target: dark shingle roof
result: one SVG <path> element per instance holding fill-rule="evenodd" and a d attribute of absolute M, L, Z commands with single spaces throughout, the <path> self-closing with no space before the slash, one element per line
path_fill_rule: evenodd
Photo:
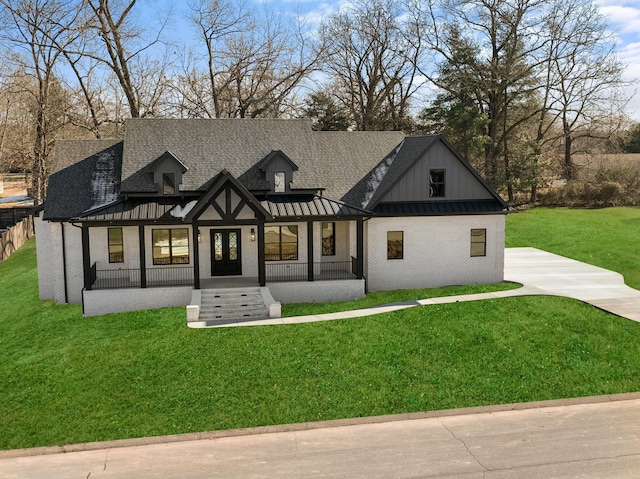
<path fill-rule="evenodd" d="M 400 132 L 316 132 L 311 130 L 311 122 L 306 120 L 252 119 L 133 119 L 126 122 L 126 129 L 122 176 L 122 192 L 155 191 L 155 186 L 147 172 L 147 165 L 167 150 L 176 155 L 190 170 L 183 175 L 183 190 L 205 189 L 208 181 L 223 169 L 227 170 L 249 190 L 261 190 L 269 187 L 260 172 L 257 164 L 274 152 L 280 150 L 300 169 L 295 173 L 292 188 L 324 188 L 327 197 L 342 198 L 360 178 L 402 141 L 405 136 Z"/>
<path fill-rule="evenodd" d="M 61 141 L 56 146 L 54 173 L 51 177 L 44 218 L 59 220 L 89 215 L 91 219 L 98 220 L 97 208 L 115 202 L 120 195 L 156 193 L 150 166 L 169 151 L 184 165 L 181 191 L 187 196 L 207 191 L 213 179 L 225 170 L 247 190 L 255 192 L 269 189 L 270 185 L 259 168 L 281 151 L 298 168 L 293 177 L 292 189 L 323 190 L 322 196 L 308 200 L 298 197 L 285 202 L 271 196 L 264 209 L 279 209 L 292 216 L 326 215 L 334 214 L 355 216 L 367 214 L 410 168 L 438 139 L 451 148 L 441 136 L 406 137 L 400 132 L 313 132 L 309 120 L 247 119 L 202 119 L 131 119 L 126 122 L 124 142 L 116 140 Z M 170 202 L 186 202 L 180 198 L 160 200 L 155 198 L 114 204 L 113 211 L 103 212 L 100 220 L 124 220 L 127 214 L 140 219 L 166 218 Z M 390 206 L 375 210 L 388 214 Z M 469 170 L 491 191 L 475 171 Z M 492 191 L 500 206 L 505 203 Z M 424 210 L 423 214 L 439 214 L 431 210 Z M 468 169 L 468 164 L 456 154 Z"/>
<path fill-rule="evenodd" d="M 56 142 L 56 153 L 53 168 L 54 173 L 49 178 L 48 192 L 45 204 L 43 219 L 48 220 L 63 220 L 75 216 L 84 211 L 115 200 L 118 194 L 122 153 L 122 141 L 118 140 L 66 140 Z"/>
<path fill-rule="evenodd" d="M 122 192 L 152 191 L 154 186 L 145 171 L 148 164 L 168 149 L 190 169 L 183 176 L 182 189 L 187 190 L 197 190 L 223 169 L 227 169 L 236 179 L 274 150 L 281 150 L 295 163 L 299 165 L 313 156 L 313 143 L 310 122 L 302 120 L 242 119 L 132 119 L 126 122 L 122 177 Z M 300 180 L 305 181 L 308 173 L 301 171 Z"/>

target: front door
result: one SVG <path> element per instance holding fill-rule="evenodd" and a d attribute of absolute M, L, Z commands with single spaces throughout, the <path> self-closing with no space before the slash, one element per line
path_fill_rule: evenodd
<path fill-rule="evenodd" d="M 219 230 L 211 230 L 212 276 L 242 275 L 241 252 L 241 230 L 237 229 L 223 229 Z"/>

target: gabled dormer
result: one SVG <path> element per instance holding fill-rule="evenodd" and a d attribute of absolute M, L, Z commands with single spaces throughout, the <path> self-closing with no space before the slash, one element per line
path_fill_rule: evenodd
<path fill-rule="evenodd" d="M 298 170 L 298 167 L 284 152 L 277 150 L 270 153 L 256 165 L 261 172 L 265 175 L 265 179 L 270 185 L 270 192 L 274 194 L 287 194 L 291 192 L 291 184 L 293 181 L 293 172 Z"/>
<path fill-rule="evenodd" d="M 179 194 L 180 185 L 182 184 L 182 176 L 188 169 L 172 152 L 167 151 L 150 164 L 149 169 L 153 176 L 153 181 L 156 186 L 157 195 L 170 196 L 174 196 Z"/>

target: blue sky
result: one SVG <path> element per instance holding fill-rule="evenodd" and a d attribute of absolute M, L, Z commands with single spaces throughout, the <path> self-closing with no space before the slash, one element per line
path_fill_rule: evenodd
<path fill-rule="evenodd" d="M 625 77 L 626 81 L 636 82 L 627 89 L 630 95 L 640 88 L 640 2 L 636 0 L 595 0 L 600 7 L 602 13 L 608 17 L 611 26 L 618 38 L 618 53 L 621 59 L 627 66 Z M 631 100 L 627 109 L 630 116 L 636 121 L 640 121 L 640 89 Z"/>

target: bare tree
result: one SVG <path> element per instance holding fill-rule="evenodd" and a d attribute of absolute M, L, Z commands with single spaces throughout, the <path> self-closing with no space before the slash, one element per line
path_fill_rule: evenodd
<path fill-rule="evenodd" d="M 144 54 L 160 44 L 160 36 L 167 20 L 163 21 L 151 39 L 144 39 L 142 34 L 144 30 L 133 22 L 131 15 L 137 0 L 84 0 L 93 20 L 88 26 L 89 31 L 95 33 L 96 42 L 93 50 L 86 49 L 78 53 L 103 63 L 116 77 L 126 100 L 131 118 L 158 115 L 167 84 L 165 77 L 168 63 L 166 56 L 151 57 Z"/>
<path fill-rule="evenodd" d="M 549 113 L 562 130 L 561 143 L 563 150 L 563 176 L 567 179 L 575 179 L 576 167 L 573 158 L 576 140 L 595 137 L 609 139 L 623 124 L 623 110 L 626 102 L 621 93 L 624 83 L 622 79 L 623 66 L 615 54 L 615 41 L 604 17 L 590 0 L 559 0 L 552 8 L 546 22 L 546 30 L 549 34 L 549 50 L 546 58 L 547 78 L 551 79 L 544 92 Z"/>
<path fill-rule="evenodd" d="M 75 42 L 76 34 L 72 26 L 78 17 L 80 9 L 78 2 L 53 0 L 0 0 L 0 20 L 2 27 L 2 40 L 9 48 L 14 47 L 23 53 L 19 57 L 24 59 L 23 72 L 32 78 L 35 84 L 34 90 L 26 90 L 32 94 L 32 114 L 35 124 L 35 136 L 33 141 L 32 192 L 36 204 L 42 201 L 45 195 L 50 166 L 49 161 L 50 151 L 54 141 L 56 132 L 65 122 L 64 94 L 55 72 L 61 53 L 57 45 L 67 45 Z M 57 39 L 57 44 L 52 41 L 53 37 Z"/>
<path fill-rule="evenodd" d="M 401 3 L 390 0 L 357 0 L 344 10 L 332 16 L 322 25 L 320 34 L 330 50 L 324 63 L 334 85 L 337 99 L 348 108 L 357 130 L 394 129 L 405 129 L 410 116 L 410 100 L 422 84 L 418 77 L 418 59 L 422 53 L 422 46 L 415 38 L 415 20 L 410 9 L 403 10 Z"/>
<path fill-rule="evenodd" d="M 314 43 L 299 20 L 289 21 L 266 8 L 262 11 L 248 7 L 245 3 L 228 0 L 200 0 L 190 4 L 192 22 L 196 27 L 202 46 L 183 55 L 182 67 L 183 73 L 174 85 L 177 107 L 181 115 L 191 117 L 228 118 L 259 117 L 278 117 L 288 110 L 288 103 L 301 83 L 317 66 L 318 59 L 323 50 Z"/>

